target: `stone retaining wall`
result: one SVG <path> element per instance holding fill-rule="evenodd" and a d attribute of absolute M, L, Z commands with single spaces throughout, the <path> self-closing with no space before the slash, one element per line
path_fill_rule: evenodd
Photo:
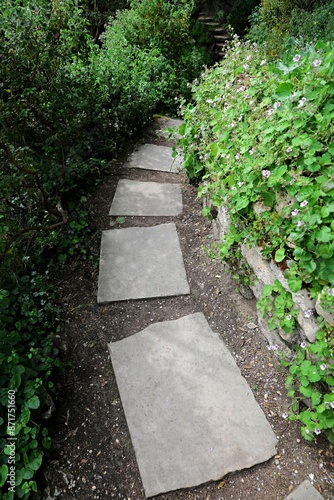
<path fill-rule="evenodd" d="M 288 283 L 282 272 L 273 259 L 265 260 L 261 254 L 261 248 L 254 246 L 250 248 L 242 243 L 241 248 L 242 255 L 253 272 L 255 278 L 253 284 L 249 286 L 258 301 L 261 297 L 263 285 L 272 285 L 276 279 L 281 283 L 286 290 L 292 294 L 295 307 L 298 311 L 298 315 L 296 319 L 296 329 L 289 335 L 281 329 L 269 330 L 266 320 L 261 318 L 260 313 L 258 313 L 258 320 L 260 329 L 265 336 L 270 346 L 277 346 L 288 354 L 293 343 L 310 342 L 315 342 L 316 334 L 319 328 L 317 317 L 322 316 L 325 320 L 327 324 L 334 324 L 334 315 L 327 312 L 322 309 L 318 301 L 312 300 L 305 289 L 293 294 L 289 288 Z M 224 236 L 227 232 L 229 223 L 229 217 L 226 207 L 222 207 L 217 210 L 217 215 L 212 222 L 213 237 L 217 240 L 223 240 Z M 204 199 L 204 205 L 210 207 L 211 203 L 209 199 Z M 311 316 L 309 317 L 309 311 L 311 311 Z"/>

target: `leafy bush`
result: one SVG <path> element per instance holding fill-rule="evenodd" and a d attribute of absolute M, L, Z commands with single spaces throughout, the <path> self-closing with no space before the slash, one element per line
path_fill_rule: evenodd
<path fill-rule="evenodd" d="M 287 54 L 285 60 L 272 64 L 267 63 L 261 50 L 249 42 L 242 44 L 236 36 L 228 55 L 220 66 L 206 72 L 202 81 L 193 87 L 195 104 L 189 104 L 183 109 L 185 122 L 181 127 L 184 165 L 190 178 L 203 181 L 199 188 L 199 196 L 208 196 L 214 207 L 227 206 L 230 219 L 229 231 L 219 246 L 219 255 L 226 259 L 239 243 L 261 246 L 264 257 L 271 258 L 282 264 L 291 292 L 306 288 L 313 298 L 334 286 L 334 225 L 332 216 L 334 209 L 333 159 L 334 155 L 333 128 L 334 107 L 332 78 L 334 69 L 333 47 L 331 43 L 318 42 L 316 46 L 310 46 L 301 53 Z M 269 297 L 274 290 L 276 295 L 275 310 L 271 327 L 280 326 L 288 332 L 292 331 L 294 314 L 288 305 L 290 297 L 274 284 L 259 305 L 265 313 L 272 306 Z M 333 310 L 334 296 L 326 293 L 326 307 Z"/>
<path fill-rule="evenodd" d="M 43 412 L 47 414 L 51 409 L 54 390 L 50 375 L 55 366 L 59 366 L 58 351 L 53 344 L 55 311 L 52 302 L 54 298 L 49 290 L 45 286 L 40 276 L 34 271 L 13 283 L 7 278 L 5 284 L 3 279 L 1 285 L 7 285 L 7 289 L 0 289 L 0 442 L 0 484 L 2 491 L 0 498 L 8 500 L 15 498 L 29 498 L 31 491 L 37 491 L 37 485 L 33 478 L 36 472 L 41 466 L 43 457 L 51 447 L 51 441 L 41 416 Z M 15 467 L 15 480 L 10 484 L 8 475 L 11 467 Z"/>
<path fill-rule="evenodd" d="M 266 47 L 267 55 L 273 58 L 281 57 L 290 44 L 289 39 L 292 37 L 298 40 L 299 45 L 303 46 L 316 40 L 329 41 L 333 40 L 332 22 L 333 0 L 262 0 L 260 6 L 253 11 L 250 17 L 251 23 L 251 29 L 247 36 L 252 42 L 256 42 L 262 44 Z"/>

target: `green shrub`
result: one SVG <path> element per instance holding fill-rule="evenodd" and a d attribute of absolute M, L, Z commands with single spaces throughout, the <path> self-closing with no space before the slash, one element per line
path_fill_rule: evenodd
<path fill-rule="evenodd" d="M 269 65 L 260 49 L 249 42 L 243 44 L 236 37 L 226 58 L 220 66 L 206 72 L 202 81 L 194 87 L 194 104 L 188 104 L 184 109 L 185 122 L 181 127 L 184 165 L 190 178 L 202 180 L 198 195 L 208 197 L 214 207 L 227 206 L 230 219 L 228 233 L 219 246 L 219 255 L 225 260 L 239 243 L 261 246 L 264 256 L 284 265 L 285 273 L 291 292 L 298 292 L 303 286 L 314 299 L 325 290 L 334 288 L 334 199 L 333 168 L 334 148 L 333 136 L 334 98 L 333 76 L 334 68 L 333 44 L 320 42 L 299 53 L 286 54 L 285 59 Z M 290 294 L 284 294 L 275 283 L 259 305 L 263 312 L 274 311 L 270 327 L 280 326 L 288 332 L 292 331 L 294 314 L 291 310 Z M 326 292 L 326 307 L 333 310 L 334 296 Z M 274 310 L 269 298 L 272 292 L 277 294 Z"/>
<path fill-rule="evenodd" d="M 57 314 L 52 303 L 54 298 L 35 271 L 18 278 L 13 276 L 15 284 L 9 279 L 3 280 L 1 284 L 9 289 L 0 289 L 0 462 L 0 483 L 1 489 L 0 498 L 8 500 L 15 498 L 28 498 L 32 491 L 38 491 L 34 478 L 36 471 L 41 467 L 43 457 L 51 447 L 51 442 L 46 425 L 43 423 L 42 414 L 50 411 L 54 389 L 50 376 L 55 366 L 59 366 L 58 352 L 53 343 L 55 331 L 52 325 Z M 10 484 L 8 475 L 11 467 L 15 467 L 15 481 Z"/>

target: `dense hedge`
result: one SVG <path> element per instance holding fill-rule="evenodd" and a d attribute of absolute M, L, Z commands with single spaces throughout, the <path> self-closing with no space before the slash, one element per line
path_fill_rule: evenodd
<path fill-rule="evenodd" d="M 320 296 L 324 308 L 334 313 L 334 161 L 334 88 L 333 83 L 334 61 L 333 44 L 320 42 L 300 52 L 286 53 L 284 60 L 269 64 L 266 60 L 264 53 L 256 44 L 243 43 L 236 37 L 222 64 L 206 72 L 200 82 L 193 86 L 194 103 L 186 105 L 183 110 L 185 122 L 181 127 L 184 165 L 190 178 L 200 181 L 199 195 L 209 197 L 214 207 L 227 207 L 230 219 L 228 234 L 219 245 L 219 255 L 224 259 L 237 258 L 239 244 L 260 245 L 264 257 L 275 259 L 285 271 L 291 292 L 298 292 L 303 286 L 314 299 Z M 334 413 L 334 382 L 333 365 L 334 343 L 333 328 L 323 326 L 314 347 L 302 346 L 288 385 L 299 386 L 300 393 L 312 398 L 313 408 L 297 416 L 304 423 L 303 434 L 308 440 L 322 430 L 333 441 Z M 280 327 L 289 334 L 294 330 L 296 313 L 292 306 L 291 293 L 286 293 L 276 284 L 265 289 L 263 299 L 259 306 L 267 314 L 270 328 Z M 296 389 L 290 389 L 290 394 L 297 398 Z M 210 217 L 210 209 L 203 212 Z M 306 358 L 310 352 L 312 361 Z M 322 383 L 323 393 L 318 388 Z"/>
<path fill-rule="evenodd" d="M 0 499 L 27 498 L 36 490 L 35 475 L 51 445 L 45 418 L 53 405 L 54 391 L 51 374 L 60 361 L 53 340 L 58 330 L 60 312 L 55 305 L 56 299 L 48 281 L 49 269 L 63 271 L 61 266 L 72 257 L 89 258 L 88 241 L 89 233 L 86 190 L 101 180 L 104 172 L 111 170 L 109 160 L 114 157 L 125 139 L 132 135 L 160 109 L 172 111 L 175 106 L 174 96 L 189 92 L 186 83 L 201 73 L 203 64 L 210 62 L 207 52 L 197 42 L 202 33 L 191 19 L 192 1 L 132 1 L 126 10 L 111 18 L 102 38 L 99 31 L 106 18 L 97 16 L 109 11 L 110 3 L 70 0 L 15 0 L 0 3 L 0 165 L 0 382 Z M 112 2 L 113 8 L 126 2 Z M 97 10 L 90 12 L 89 8 L 93 3 Z M 12 467 L 15 461 L 15 479 Z"/>

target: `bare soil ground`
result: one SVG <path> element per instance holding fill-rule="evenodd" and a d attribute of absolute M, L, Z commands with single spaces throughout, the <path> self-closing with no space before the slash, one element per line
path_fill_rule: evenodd
<path fill-rule="evenodd" d="M 155 322 L 175 319 L 194 312 L 203 312 L 213 330 L 218 332 L 229 348 L 277 436 L 277 455 L 266 463 L 238 472 L 217 482 L 212 482 L 193 488 L 160 495 L 161 500 L 223 500 L 231 499 L 274 500 L 283 499 L 305 479 L 310 479 L 326 500 L 334 499 L 333 447 L 320 435 L 315 443 L 308 443 L 301 438 L 298 423 L 285 420 L 281 415 L 290 408 L 284 385 L 286 372 L 273 352 L 268 350 L 268 346 L 257 326 L 257 315 L 254 300 L 246 300 L 236 291 L 235 283 L 219 261 L 210 259 L 202 247 L 211 245 L 211 227 L 202 216 L 196 188 L 188 183 L 185 176 L 167 173 L 129 170 L 122 167 L 124 160 L 136 144 L 129 144 L 118 160 L 113 162 L 109 174 L 101 185 L 90 194 L 89 200 L 91 223 L 97 227 L 91 250 L 95 256 L 94 263 L 81 261 L 73 262 L 55 284 L 60 302 L 64 308 L 62 343 L 62 360 L 65 367 L 57 382 L 58 398 L 51 431 L 55 446 L 52 457 L 42 470 L 48 486 L 39 498 L 66 500 L 111 499 L 140 500 L 145 498 L 135 457 L 106 344 L 127 337 Z M 113 227 L 148 226 L 172 221 L 176 223 L 191 291 L 189 296 L 121 302 L 97 306 L 98 263 L 101 231 Z M 184 213 L 177 217 L 127 217 L 121 226 L 108 213 L 118 179 L 124 178 L 182 183 Z M 165 140 L 157 138 L 152 126 L 143 131 L 138 141 L 168 145 Z"/>

